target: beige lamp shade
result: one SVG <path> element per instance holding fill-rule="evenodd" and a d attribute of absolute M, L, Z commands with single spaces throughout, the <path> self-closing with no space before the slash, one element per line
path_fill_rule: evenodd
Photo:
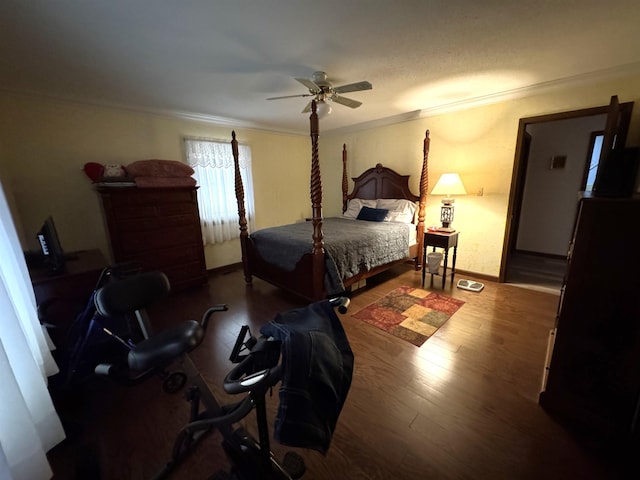
<path fill-rule="evenodd" d="M 435 195 L 444 195 L 448 197 L 455 195 L 466 195 L 466 191 L 460 177 L 457 173 L 443 173 L 430 194 Z"/>
<path fill-rule="evenodd" d="M 453 232 L 455 231 L 451 226 L 454 216 L 453 195 L 466 195 L 466 191 L 458 173 L 443 173 L 430 194 L 435 195 L 443 195 L 446 197 L 442 199 L 441 214 L 442 227 L 437 230 L 444 232 Z"/>

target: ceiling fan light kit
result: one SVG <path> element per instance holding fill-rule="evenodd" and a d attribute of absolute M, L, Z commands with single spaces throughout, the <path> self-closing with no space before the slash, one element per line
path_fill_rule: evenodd
<path fill-rule="evenodd" d="M 328 115 L 332 112 L 332 108 L 331 106 L 327 101 L 323 100 L 318 100 L 317 103 L 317 107 L 316 112 L 319 118 L 322 118 Z"/>
<path fill-rule="evenodd" d="M 330 114 L 332 110 L 331 105 L 334 102 L 352 108 L 358 108 L 363 103 L 340 95 L 343 93 L 360 91 L 373 89 L 371 83 L 367 81 L 362 81 L 344 85 L 337 87 L 333 87 L 326 73 L 321 71 L 317 71 L 312 74 L 311 79 L 301 78 L 294 79 L 309 89 L 309 93 L 268 98 L 267 100 L 274 100 L 287 98 L 304 97 L 313 97 L 317 104 L 317 113 L 320 118 Z M 309 102 L 302 111 L 302 113 L 307 113 L 311 111 L 311 102 Z"/>

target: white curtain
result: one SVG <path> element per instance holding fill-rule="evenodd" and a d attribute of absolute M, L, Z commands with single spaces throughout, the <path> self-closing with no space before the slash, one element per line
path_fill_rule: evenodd
<path fill-rule="evenodd" d="M 198 200 L 204 243 L 209 244 L 221 243 L 228 240 L 239 237 L 238 209 L 235 192 L 235 171 L 233 155 L 230 143 L 199 139 L 185 139 L 185 145 L 187 162 L 195 171 L 194 175 L 200 188 L 198 192 Z M 239 145 L 239 162 L 245 197 L 245 206 L 249 231 L 254 231 L 254 207 L 253 184 L 251 172 L 251 152 L 249 147 L 245 145 Z"/>
<path fill-rule="evenodd" d="M 0 325 L 0 378 L 2 382 L 0 389 L 0 479 L 5 480 L 37 480 L 51 478 L 52 472 L 45 453 L 64 438 L 64 431 L 47 389 L 47 377 L 56 373 L 58 369 L 50 352 L 47 334 L 42 328 L 37 317 L 35 297 L 24 258 L 2 186 L 0 182 Z"/>

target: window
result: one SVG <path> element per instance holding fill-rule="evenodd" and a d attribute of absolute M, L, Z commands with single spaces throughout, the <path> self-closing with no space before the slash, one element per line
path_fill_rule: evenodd
<path fill-rule="evenodd" d="M 230 142 L 220 142 L 216 140 L 185 138 L 186 161 L 194 170 L 194 176 L 199 187 L 198 200 L 204 244 L 217 244 L 240 236 L 238 216 L 238 208 L 235 191 L 235 166 Z M 240 170 L 244 189 L 246 213 L 249 231 L 254 230 L 254 208 L 253 185 L 251 173 L 251 152 L 249 147 L 245 145 L 238 145 Z"/>
<path fill-rule="evenodd" d="M 583 190 L 587 192 L 592 191 L 595 181 L 599 165 L 603 140 L 604 136 L 602 132 L 594 132 L 591 134 L 590 145 L 590 153 L 588 161 L 587 171 L 583 183 Z"/>

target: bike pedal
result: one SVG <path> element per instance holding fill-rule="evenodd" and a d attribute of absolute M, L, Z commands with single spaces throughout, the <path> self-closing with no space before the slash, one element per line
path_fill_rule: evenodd
<path fill-rule="evenodd" d="M 294 452 L 288 452 L 283 456 L 282 466 L 292 478 L 294 480 L 300 479 L 304 474 L 306 470 L 304 459 L 298 454 Z"/>

